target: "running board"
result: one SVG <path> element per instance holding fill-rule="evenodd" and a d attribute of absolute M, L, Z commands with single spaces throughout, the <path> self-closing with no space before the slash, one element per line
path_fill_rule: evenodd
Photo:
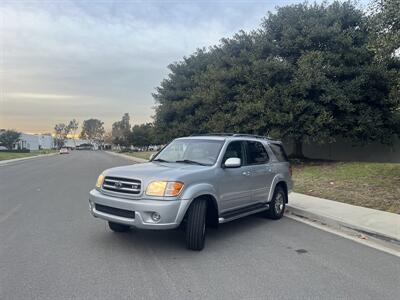
<path fill-rule="evenodd" d="M 267 210 L 269 208 L 269 204 L 259 204 L 255 205 L 252 205 L 249 207 L 242 208 L 240 209 L 225 213 L 220 217 L 219 218 L 219 222 L 220 224 L 232 221 L 236 219 L 260 212 Z"/>

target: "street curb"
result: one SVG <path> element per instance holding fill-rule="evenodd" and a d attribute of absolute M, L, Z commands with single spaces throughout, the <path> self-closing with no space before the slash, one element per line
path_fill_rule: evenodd
<path fill-rule="evenodd" d="M 118 156 L 123 158 L 132 160 L 136 162 L 137 163 L 144 163 L 149 162 L 148 160 L 135 157 L 128 155 L 126 155 L 122 153 L 118 153 L 110 151 L 104 151 L 107 153 L 111 155 Z"/>
<path fill-rule="evenodd" d="M 8 160 L 4 160 L 0 161 L 0 166 L 9 165 L 11 163 L 23 161 L 33 159 L 46 157 L 56 155 L 59 153 L 51 153 L 49 154 L 44 154 L 33 156 L 26 157 L 13 159 Z"/>
<path fill-rule="evenodd" d="M 380 232 L 375 231 L 370 228 L 349 223 L 339 218 L 336 218 L 332 216 L 329 216 L 308 211 L 288 204 L 286 207 L 286 213 L 288 213 L 298 217 L 307 219 L 313 221 L 317 221 L 325 225 L 338 229 L 344 228 L 353 230 L 373 237 L 384 241 L 400 245 L 400 240 L 396 237 L 384 234 Z"/>

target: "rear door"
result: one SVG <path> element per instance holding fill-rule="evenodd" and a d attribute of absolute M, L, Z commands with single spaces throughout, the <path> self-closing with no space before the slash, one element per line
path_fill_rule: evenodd
<path fill-rule="evenodd" d="M 278 173 L 282 175 L 288 185 L 289 190 L 292 186 L 291 171 L 289 160 L 283 147 L 282 144 L 278 143 L 269 143 L 268 145 L 272 152 L 275 157 L 275 162 L 271 164 L 274 166 L 273 170 L 275 170 L 275 173 Z"/>
<path fill-rule="evenodd" d="M 261 142 L 257 141 L 246 141 L 246 163 L 249 168 L 250 175 L 251 181 L 252 195 L 253 203 L 263 202 L 267 202 L 271 184 L 275 174 L 274 174 L 272 166 L 270 164 L 270 159 L 265 147 Z"/>

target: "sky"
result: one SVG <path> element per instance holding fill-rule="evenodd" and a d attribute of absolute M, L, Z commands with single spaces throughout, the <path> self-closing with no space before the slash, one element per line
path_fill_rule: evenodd
<path fill-rule="evenodd" d="M 151 95 L 168 74 L 168 65 L 190 55 L 197 49 L 217 44 L 221 38 L 231 36 L 240 30 L 250 31 L 257 28 L 268 11 L 274 11 L 275 7 L 302 2 L 297 0 L 233 1 L 99 1 L 46 1 L 0 0 L 0 128 L 12 128 L 20 131 L 34 133 L 52 133 L 55 123 L 68 123 L 73 117 L 81 123 L 87 118 L 98 118 L 104 122 L 106 130 L 110 130 L 112 123 L 120 119 L 125 112 L 130 114 L 132 125 L 152 121 L 155 102 Z"/>

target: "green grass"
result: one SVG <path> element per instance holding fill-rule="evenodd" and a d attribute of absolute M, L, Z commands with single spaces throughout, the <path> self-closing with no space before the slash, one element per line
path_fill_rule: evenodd
<path fill-rule="evenodd" d="M 390 163 L 343 162 L 324 162 L 313 161 L 293 164 L 293 177 L 295 184 L 294 191 L 310 195 L 366 207 L 400 214 L 400 164 Z"/>
<path fill-rule="evenodd" d="M 123 154 L 129 155 L 135 157 L 143 159 L 147 159 L 148 160 L 150 158 L 151 154 L 155 153 L 157 152 L 151 151 L 144 151 L 142 152 L 124 152 Z"/>
<path fill-rule="evenodd" d="M 20 158 L 35 156 L 43 154 L 48 154 L 53 153 L 58 151 L 56 150 L 40 150 L 36 151 L 32 151 L 28 153 L 9 152 L 5 151 L 0 151 L 0 161 L 3 160 L 15 159 Z"/>

